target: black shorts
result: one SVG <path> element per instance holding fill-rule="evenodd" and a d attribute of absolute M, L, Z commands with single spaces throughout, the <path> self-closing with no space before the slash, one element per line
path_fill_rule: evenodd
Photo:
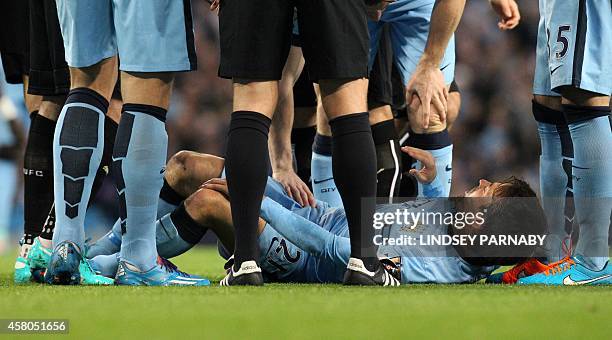
<path fill-rule="evenodd" d="M 301 43 L 305 59 L 309 66 L 309 77 L 313 82 L 322 79 L 354 79 L 367 77 L 369 42 L 365 3 L 361 0 L 222 0 L 219 16 L 221 41 L 221 59 L 219 73 L 220 77 L 265 80 L 280 80 L 291 43 L 294 9 L 297 8 L 297 12 Z"/>
<path fill-rule="evenodd" d="M 7 83 L 16 84 L 22 83 L 24 75 L 27 75 L 29 71 L 29 46 L 28 1 L 18 0 L 6 0 L 0 2 L 0 55 L 5 76 Z"/>
<path fill-rule="evenodd" d="M 386 105 L 391 105 L 393 111 L 402 110 L 406 106 L 404 85 L 403 85 L 400 74 L 394 62 L 393 51 L 389 34 L 389 26 L 385 25 L 382 29 L 378 50 L 371 69 L 369 77 L 368 98 L 368 108 L 371 109 Z"/>
<path fill-rule="evenodd" d="M 70 78 L 68 65 L 65 60 L 64 47 L 58 17 L 56 4 L 54 0 L 29 0 L 30 6 L 30 77 L 28 93 L 34 95 L 64 95 L 68 93 L 70 88 Z"/>
<path fill-rule="evenodd" d="M 300 76 L 294 85 L 293 89 L 294 103 L 294 107 L 317 107 L 317 99 L 316 94 L 314 90 L 313 82 L 309 79 L 307 70 L 308 69 L 306 64 Z"/>

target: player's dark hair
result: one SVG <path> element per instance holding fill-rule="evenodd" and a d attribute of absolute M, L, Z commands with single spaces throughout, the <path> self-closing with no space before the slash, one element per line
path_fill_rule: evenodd
<path fill-rule="evenodd" d="M 524 181 L 515 177 L 510 177 L 502 181 L 493 194 L 493 201 L 483 209 L 485 223 L 471 232 L 481 235 L 495 236 L 502 235 L 542 235 L 547 233 L 546 220 L 544 213 L 534 190 Z M 538 246 L 523 245 L 519 246 L 497 247 L 480 246 L 470 250 L 466 254 L 462 254 L 466 261 L 472 264 L 484 266 L 501 265 L 513 265 L 533 256 Z"/>

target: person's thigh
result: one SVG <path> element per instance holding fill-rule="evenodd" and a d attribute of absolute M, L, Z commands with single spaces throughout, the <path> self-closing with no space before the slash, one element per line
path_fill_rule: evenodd
<path fill-rule="evenodd" d="M 255 1 L 237 0 L 222 0 L 219 14 L 220 36 L 220 47 L 221 57 L 219 69 L 219 76 L 227 78 L 263 81 L 280 80 L 287 57 L 291 43 L 294 8 L 292 1 L 282 0 L 259 0 Z"/>
<path fill-rule="evenodd" d="M 429 32 L 433 7 L 433 2 L 404 12 L 394 13 L 393 19 L 389 21 L 391 26 L 390 33 L 396 65 L 400 73 L 404 85 L 407 85 L 425 49 Z M 442 60 L 440 64 L 440 69 L 444 76 L 447 85 L 451 83 L 454 78 L 455 62 L 455 44 L 453 36 L 449 42 Z"/>
<path fill-rule="evenodd" d="M 59 20 L 63 38 L 65 51 L 65 59 L 69 66 L 75 68 L 87 67 L 98 63 L 117 54 L 117 49 L 115 31 L 113 24 L 113 16 L 111 0 L 57 0 L 56 2 Z"/>
<path fill-rule="evenodd" d="M 549 33 L 548 46 L 548 61 L 552 91 L 559 92 L 564 87 L 572 87 L 609 96 L 612 91 L 612 12 L 609 1 L 578 1 L 546 0 L 540 15 L 544 15 L 545 27 Z"/>
<path fill-rule="evenodd" d="M 297 0 L 296 5 L 298 12 L 298 19 L 303 50 L 306 61 L 309 65 L 309 76 L 312 81 L 317 81 L 327 79 L 353 79 L 366 78 L 368 74 L 369 36 L 365 3 L 361 0 Z"/>
<path fill-rule="evenodd" d="M 190 0 L 113 0 L 114 28 L 116 32 L 118 51 L 120 58 L 120 70 L 128 72 L 142 72 L 146 73 L 163 72 L 189 71 L 197 68 Z"/>

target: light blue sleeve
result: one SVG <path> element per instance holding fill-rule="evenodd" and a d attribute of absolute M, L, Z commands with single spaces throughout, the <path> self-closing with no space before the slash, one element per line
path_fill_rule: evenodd
<path fill-rule="evenodd" d="M 452 180 L 452 165 L 453 145 L 448 145 L 450 146 L 435 150 L 429 150 L 435 159 L 437 175 L 433 182 L 428 184 L 423 184 L 419 182 L 419 197 L 435 198 L 436 197 L 449 197 L 450 195 Z M 421 166 L 420 162 L 417 162 L 417 170 Z"/>
<path fill-rule="evenodd" d="M 298 247 L 314 256 L 329 258 L 334 261 L 336 260 L 347 262 L 350 255 L 350 242 L 349 238 L 336 235 L 324 229 L 320 226 L 284 208 L 272 199 L 265 197 L 262 203 L 261 212 L 261 216 L 272 227 L 289 241 Z"/>
<path fill-rule="evenodd" d="M 442 197 L 445 197 L 445 190 L 446 190 L 445 186 L 439 178 L 437 175 L 436 178 L 431 183 L 427 184 L 422 184 L 422 195 L 418 195 L 421 197 L 432 198 Z"/>

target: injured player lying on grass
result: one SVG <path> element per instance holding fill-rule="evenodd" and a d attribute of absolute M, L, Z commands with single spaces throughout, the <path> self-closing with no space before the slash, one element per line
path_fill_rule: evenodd
<path fill-rule="evenodd" d="M 269 282 L 318 283 L 340 283 L 350 257 L 350 245 L 346 217 L 343 209 L 329 207 L 326 203 L 318 201 L 316 207 L 302 207 L 287 195 L 278 183 L 269 177 L 261 210 L 259 224 L 259 260 L 265 279 Z M 180 255 L 198 243 L 209 228 L 218 236 L 220 254 L 231 263 L 231 254 L 227 249 L 233 249 L 234 231 L 231 220 L 231 212 L 223 170 L 224 160 L 214 156 L 189 152 L 180 152 L 171 159 L 167 166 L 166 181 L 160 200 L 160 218 L 157 223 L 157 245 L 160 256 L 170 258 Z M 520 262 L 522 258 L 464 258 L 459 254 L 462 250 L 450 245 L 430 252 L 428 247 L 403 247 L 381 246 L 378 252 L 379 258 L 396 280 L 390 280 L 393 284 L 406 283 L 471 283 L 487 277 L 500 265 L 511 265 Z M 92 260 L 92 267 L 101 274 L 114 277 L 118 266 L 118 251 L 121 239 L 120 228 L 117 224 L 104 236 L 90 246 L 87 254 Z M 524 182 L 515 178 L 499 182 L 480 181 L 479 185 L 466 193 L 466 197 L 480 197 L 491 203 L 497 197 L 536 197 L 532 189 Z M 419 170 L 413 170 L 412 174 L 425 184 L 430 197 L 435 197 L 439 186 L 436 181 L 435 161 L 429 152 L 405 147 L 405 151 L 425 165 Z M 449 199 L 419 199 L 380 208 L 389 210 L 395 207 L 417 211 L 449 208 L 440 205 L 449 204 Z M 418 229 L 414 233 L 444 234 L 453 233 L 452 228 L 433 225 Z M 401 226 L 391 226 L 391 233 L 401 233 Z M 179 205 L 174 211 L 169 212 L 169 201 Z M 542 234 L 543 230 L 535 230 L 533 234 Z M 544 216 L 532 216 L 535 220 Z M 462 232 L 469 232 L 467 226 Z"/>

